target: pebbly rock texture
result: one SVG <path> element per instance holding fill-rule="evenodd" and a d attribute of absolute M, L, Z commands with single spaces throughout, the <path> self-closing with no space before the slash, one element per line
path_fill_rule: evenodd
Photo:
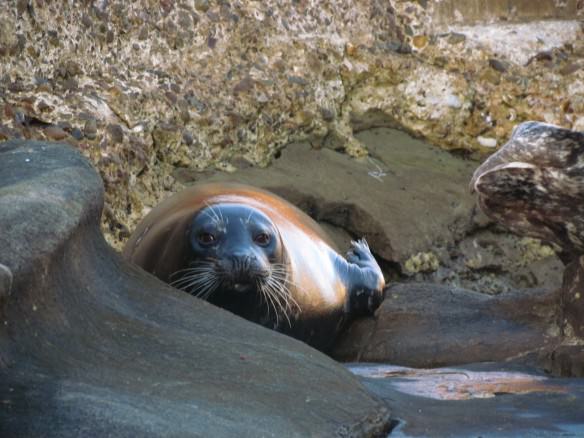
<path fill-rule="evenodd" d="M 296 341 L 253 324 L 171 288 L 125 262 L 106 243 L 99 230 L 99 214 L 103 206 L 103 189 L 98 175 L 80 154 L 59 143 L 14 141 L 0 144 L 0 366 L 0 435 L 4 437 L 81 436 L 153 437 L 158 436 L 297 436 L 380 436 L 390 425 L 388 410 L 365 390 L 345 369 L 321 354 Z"/>
<path fill-rule="evenodd" d="M 23 138 L 62 140 L 75 146 L 98 167 L 106 187 L 105 229 L 108 240 L 119 249 L 144 212 L 180 186 L 171 175 L 176 168 L 228 168 L 228 161 L 236 155 L 255 165 L 266 165 L 286 143 L 303 140 L 341 150 L 352 156 L 366 156 L 367 150 L 353 132 L 372 126 L 393 126 L 424 137 L 440 147 L 482 153 L 492 151 L 519 120 L 541 119 L 575 129 L 584 126 L 584 40 L 578 19 L 584 12 L 577 6 L 572 21 L 470 26 L 472 20 L 457 16 L 444 27 L 443 2 L 394 0 L 267 2 L 156 1 L 148 0 L 62 3 L 8 0 L 0 11 L 0 139 Z"/>
<path fill-rule="evenodd" d="M 236 181 L 261 187 L 274 191 L 299 207 L 315 219 L 332 235 L 342 252 L 349 248 L 350 240 L 365 237 L 389 279 L 442 283 L 490 294 L 498 294 L 522 288 L 539 287 L 555 290 L 560 285 L 563 266 L 551 248 L 531 239 L 522 239 L 505 232 L 476 210 L 475 203 L 466 186 L 477 163 L 459 158 L 395 130 L 379 128 L 358 133 L 357 137 L 370 151 L 371 156 L 357 160 L 326 148 L 316 149 L 305 143 L 291 144 L 265 170 L 250 166 L 240 160 L 232 160 L 233 172 L 194 172 L 183 169 L 174 173 L 177 180 L 186 184 L 209 181 Z"/>
<path fill-rule="evenodd" d="M 501 362 L 531 355 L 533 361 L 559 343 L 561 339 L 557 318 L 559 306 L 557 293 L 540 290 L 525 290 L 494 297 L 466 290 L 433 284 L 418 283 L 414 284 L 396 284 L 386 289 L 386 298 L 374 317 L 355 322 L 336 346 L 333 356 L 339 360 L 348 361 L 380 362 L 406 366 L 428 368 L 491 361 Z"/>
<path fill-rule="evenodd" d="M 415 369 L 387 365 L 359 364 L 350 366 L 351 371 L 362 378 L 369 389 L 392 405 L 396 420 L 392 435 L 403 437 L 447 437 L 452 438 L 481 437 L 514 437 L 525 436 L 541 438 L 551 438 L 561 436 L 578 437 L 584 435 L 584 418 L 581 413 L 584 400 L 584 379 L 551 378 L 528 367 L 508 364 L 486 363 L 453 368 Z"/>

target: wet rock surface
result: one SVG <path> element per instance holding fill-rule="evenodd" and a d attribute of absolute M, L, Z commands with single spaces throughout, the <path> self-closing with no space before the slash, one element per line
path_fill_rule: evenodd
<path fill-rule="evenodd" d="M 393 407 L 396 423 L 390 436 L 403 437 L 467 437 L 471 436 L 492 437 L 507 437 L 528 436 L 532 437 L 583 436 L 584 428 L 581 406 L 584 401 L 584 381 L 580 379 L 565 379 L 551 378 L 527 367 L 489 363 L 451 368 L 425 369 L 415 369 L 383 365 L 360 364 L 349 367 L 352 372 L 362 377 L 367 387 Z"/>
<path fill-rule="evenodd" d="M 378 436 L 391 425 L 388 410 L 362 387 L 345 369 L 325 356 L 296 341 L 247 322 L 228 313 L 171 288 L 125 262 L 106 243 L 99 230 L 99 214 L 103 204 L 103 190 L 100 179 L 87 161 L 67 146 L 40 142 L 0 143 L 0 339 L 0 435 L 14 437 L 57 436 L 258 436 L 277 432 L 278 436 Z"/>

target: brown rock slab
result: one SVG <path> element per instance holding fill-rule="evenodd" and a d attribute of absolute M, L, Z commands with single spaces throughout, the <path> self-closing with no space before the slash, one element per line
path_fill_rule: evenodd
<path fill-rule="evenodd" d="M 289 144 L 279 157 L 269 168 L 249 168 L 240 170 L 234 174 L 217 174 L 205 180 L 214 181 L 234 180 L 270 189 L 309 212 L 315 219 L 342 228 L 355 237 L 363 235 L 367 238 L 374 252 L 387 261 L 404 263 L 410 255 L 426 249 L 439 239 L 453 242 L 455 235 L 463 230 L 468 221 L 474 201 L 465 188 L 477 163 L 463 160 L 395 130 L 381 128 L 357 135 L 368 147 L 372 156 L 357 160 L 329 149 L 314 149 L 308 143 Z"/>
<path fill-rule="evenodd" d="M 355 321 L 333 351 L 333 357 L 347 361 L 381 362 L 414 367 L 437 367 L 489 361 L 504 361 L 519 358 L 538 352 L 559 343 L 560 330 L 556 325 L 556 317 L 559 306 L 557 294 L 535 289 L 513 292 L 497 296 L 492 296 L 441 285 L 440 284 L 396 284 L 387 289 L 385 299 L 374 318 Z"/>
<path fill-rule="evenodd" d="M 96 172 L 82 156 L 65 145 L 42 142 L 17 141 L 0 144 L 0 348 L 0 437 L 43 437 L 114 436 L 119 437 L 206 436 L 380 436 L 390 425 L 388 410 L 343 367 L 304 344 L 251 323 L 169 287 L 134 266 L 128 265 L 108 246 L 99 230 L 99 217 L 103 204 L 103 186 Z"/>

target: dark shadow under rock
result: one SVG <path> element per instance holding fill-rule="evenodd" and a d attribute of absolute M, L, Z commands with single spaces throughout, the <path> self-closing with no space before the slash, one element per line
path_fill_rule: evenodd
<path fill-rule="evenodd" d="M 534 355 L 559 343 L 560 330 L 555 323 L 559 307 L 557 294 L 534 289 L 514 292 L 494 297 L 465 290 L 431 284 L 395 284 L 387 289 L 385 299 L 374 318 L 355 321 L 333 351 L 333 357 L 347 361 L 381 362 L 414 367 L 436 367 L 488 361 L 502 361 Z"/>
<path fill-rule="evenodd" d="M 388 410 L 362 387 L 350 373 L 327 357 L 297 341 L 248 322 L 169 287 L 124 261 L 107 245 L 99 231 L 99 216 L 104 200 L 100 179 L 85 159 L 67 146 L 37 142 L 0 143 L 0 363 L 0 437 L 83 436 L 149 437 L 164 436 L 377 436 L 389 426 Z"/>

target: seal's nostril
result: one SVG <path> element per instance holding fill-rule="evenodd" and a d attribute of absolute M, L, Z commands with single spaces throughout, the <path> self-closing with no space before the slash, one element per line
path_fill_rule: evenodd
<path fill-rule="evenodd" d="M 248 274 L 252 267 L 252 260 L 250 256 L 244 255 L 237 255 L 231 257 L 231 268 L 234 275 L 239 277 L 244 276 Z"/>

